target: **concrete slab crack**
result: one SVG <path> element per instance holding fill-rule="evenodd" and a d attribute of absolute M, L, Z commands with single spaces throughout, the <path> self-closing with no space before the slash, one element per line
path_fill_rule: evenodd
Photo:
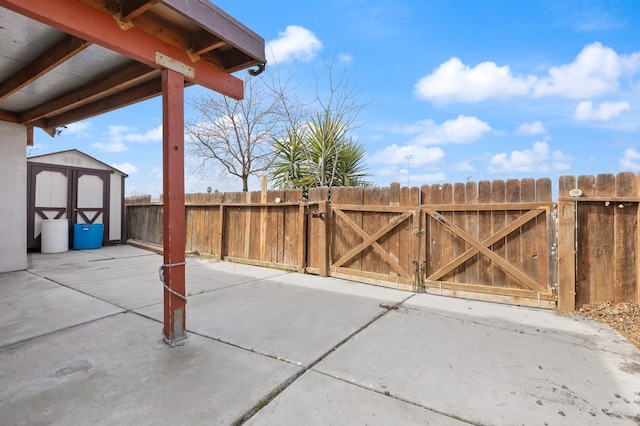
<path fill-rule="evenodd" d="M 275 389 L 263 398 L 255 405 L 234 422 L 233 421 L 232 426 L 238 426 L 243 424 L 265 407 L 276 397 L 309 370 L 311 370 L 319 363 L 335 351 L 354 337 L 393 310 L 397 310 L 404 303 L 416 295 L 412 294 L 401 301 L 391 305 L 381 303 L 379 306 L 385 309 L 374 317 L 364 325 L 356 330 L 307 366 L 302 368 L 300 371 L 282 383 Z"/>
<path fill-rule="evenodd" d="M 443 412 L 404 398 L 389 391 L 382 391 L 359 384 L 351 382 L 345 379 L 317 370 L 313 370 L 314 372 L 331 378 L 362 389 L 392 398 L 401 402 L 413 405 L 440 415 L 448 417 L 461 422 L 476 426 L 485 426 L 484 424 L 468 420 L 454 414 Z"/>

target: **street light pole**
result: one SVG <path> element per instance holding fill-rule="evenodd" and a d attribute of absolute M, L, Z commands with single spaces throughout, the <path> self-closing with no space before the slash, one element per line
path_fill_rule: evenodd
<path fill-rule="evenodd" d="M 411 154 L 407 154 L 409 155 L 404 155 L 404 157 L 407 161 L 407 187 L 410 187 L 410 160 L 413 159 L 413 155 Z"/>

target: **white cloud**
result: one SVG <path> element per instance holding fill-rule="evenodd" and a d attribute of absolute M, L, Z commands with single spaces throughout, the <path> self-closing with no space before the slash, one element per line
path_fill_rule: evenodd
<path fill-rule="evenodd" d="M 163 127 L 164 126 L 160 125 L 143 133 L 136 133 L 135 129 L 124 126 L 115 126 L 119 128 L 119 130 L 113 133 L 113 137 L 122 137 L 124 141 L 129 142 L 137 142 L 141 143 L 154 142 L 162 142 L 163 136 Z M 120 130 L 129 133 L 121 134 Z"/>
<path fill-rule="evenodd" d="M 402 172 L 398 167 L 394 166 L 389 166 L 387 167 L 382 167 L 377 170 L 373 175 L 374 178 L 379 177 L 390 177 L 394 179 L 396 181 L 401 178 L 398 176 L 402 174 Z M 406 174 L 405 175 L 404 179 L 406 179 Z M 404 172 L 406 173 L 406 169 Z"/>
<path fill-rule="evenodd" d="M 414 143 L 420 145 L 430 145 L 452 143 L 465 143 L 472 142 L 479 139 L 486 133 L 492 130 L 489 124 L 475 117 L 461 115 L 454 119 L 445 121 L 441 124 L 437 124 L 432 120 L 424 120 L 412 125 L 394 129 L 395 132 L 405 134 L 416 134 Z"/>
<path fill-rule="evenodd" d="M 517 134 L 528 135 L 537 135 L 546 134 L 547 130 L 544 125 L 541 121 L 534 121 L 530 123 L 524 123 L 520 125 L 516 131 Z"/>
<path fill-rule="evenodd" d="M 369 162 L 375 164 L 384 164 L 407 165 L 410 167 L 427 165 L 432 164 L 436 164 L 444 158 L 444 151 L 438 147 L 428 147 L 414 145 L 400 146 L 394 144 L 375 153 L 368 158 Z M 407 159 L 408 155 L 412 158 Z"/>
<path fill-rule="evenodd" d="M 504 98 L 525 95 L 529 92 L 531 83 L 525 78 L 513 76 L 508 66 L 498 66 L 493 62 L 484 62 L 473 68 L 464 64 L 458 58 L 454 57 L 441 65 L 431 74 L 421 78 L 415 86 L 415 92 L 418 98 L 438 102 L 448 102 L 452 101 L 465 102 L 478 102 L 493 98 Z"/>
<path fill-rule="evenodd" d="M 382 178 L 381 185 L 387 186 L 389 182 L 400 182 L 403 186 L 410 185 L 420 185 L 432 182 L 446 180 L 446 175 L 442 172 L 424 173 L 418 174 L 410 173 L 408 176 L 408 170 L 405 168 L 400 168 L 392 164 L 391 166 L 383 167 L 375 171 L 374 178 Z"/>
<path fill-rule="evenodd" d="M 446 175 L 442 172 L 434 172 L 436 173 L 416 174 L 418 175 L 411 174 L 409 175 L 411 185 L 421 185 L 426 183 L 435 182 L 440 182 L 446 180 Z"/>
<path fill-rule="evenodd" d="M 340 54 L 338 57 L 338 59 L 339 63 L 346 66 L 346 65 L 350 65 L 353 61 L 354 59 L 352 55 L 346 54 Z"/>
<path fill-rule="evenodd" d="M 475 171 L 475 168 L 468 159 L 460 162 L 456 163 L 452 166 L 453 170 L 460 171 L 471 171 L 469 172 Z"/>
<path fill-rule="evenodd" d="M 110 125 L 108 133 L 108 142 L 97 142 L 91 145 L 96 149 L 107 152 L 120 152 L 129 150 L 126 144 L 128 142 L 144 143 L 153 142 L 162 142 L 162 124 L 143 133 L 138 133 L 135 128 L 123 125 Z"/>
<path fill-rule="evenodd" d="M 289 25 L 283 32 L 279 32 L 279 38 L 268 42 L 265 48 L 268 62 L 280 64 L 297 60 L 308 62 L 314 59 L 318 53 L 322 48 L 322 44 L 311 31 L 303 27 L 295 25 Z"/>
<path fill-rule="evenodd" d="M 81 121 L 66 125 L 64 129 L 62 130 L 62 134 L 67 135 L 74 135 L 76 139 L 90 136 L 91 123 L 88 121 Z"/>
<path fill-rule="evenodd" d="M 515 76 L 508 65 L 499 66 L 493 62 L 484 62 L 474 67 L 464 64 L 455 57 L 442 64 L 430 74 L 421 78 L 415 86 L 416 96 L 420 99 L 436 102 L 479 102 L 490 99 L 504 99 L 519 96 L 530 96 L 534 97 L 551 96 L 574 99 L 602 96 L 616 91 L 620 85 L 620 79 L 624 76 L 630 76 L 640 71 L 640 52 L 627 55 L 619 55 L 612 49 L 596 42 L 584 47 L 572 62 L 567 64 L 551 67 L 545 76 Z"/>
<path fill-rule="evenodd" d="M 148 174 L 148 176 L 153 178 L 160 179 L 160 181 L 163 177 L 163 171 L 161 167 L 155 167 L 151 168 Z"/>
<path fill-rule="evenodd" d="M 574 113 L 574 119 L 580 121 L 608 121 L 618 116 L 624 112 L 630 109 L 630 104 L 624 101 L 618 102 L 602 102 L 598 107 L 594 108 L 592 101 L 583 101 L 578 104 Z"/>
<path fill-rule="evenodd" d="M 138 172 L 138 168 L 134 165 L 130 163 L 127 162 L 123 163 L 114 163 L 110 165 L 128 175 L 130 175 L 134 174 Z"/>
<path fill-rule="evenodd" d="M 492 157 L 488 170 L 493 173 L 512 172 L 545 172 L 551 170 L 565 170 L 569 168 L 569 158 L 560 151 L 551 152 L 549 145 L 545 142 L 540 141 L 534 143 L 531 149 L 519 151 L 512 151 L 510 154 L 504 153 L 497 154 Z"/>
<path fill-rule="evenodd" d="M 572 63 L 550 68 L 548 72 L 549 76 L 541 80 L 534 89 L 534 96 L 542 96 L 555 95 L 574 99 L 599 96 L 613 92 L 619 87 L 619 79 L 621 75 L 632 68 L 632 56 L 619 56 L 612 48 L 604 47 L 601 43 L 597 42 L 585 46 Z"/>
<path fill-rule="evenodd" d="M 111 141 L 106 143 L 100 142 L 92 143 L 92 147 L 98 150 L 106 152 L 120 152 L 127 151 L 128 147 L 121 141 Z"/>
<path fill-rule="evenodd" d="M 619 159 L 620 168 L 625 171 L 636 171 L 640 170 L 640 153 L 634 148 L 628 148 L 624 150 L 623 158 Z"/>

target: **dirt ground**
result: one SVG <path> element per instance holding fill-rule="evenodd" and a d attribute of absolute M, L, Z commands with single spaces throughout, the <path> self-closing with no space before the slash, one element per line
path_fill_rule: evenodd
<path fill-rule="evenodd" d="M 640 348 L 640 305 L 630 302 L 626 302 L 614 304 L 609 302 L 603 302 L 605 303 L 585 305 L 577 310 L 576 314 L 584 316 L 608 325 L 615 329 L 637 347 Z"/>

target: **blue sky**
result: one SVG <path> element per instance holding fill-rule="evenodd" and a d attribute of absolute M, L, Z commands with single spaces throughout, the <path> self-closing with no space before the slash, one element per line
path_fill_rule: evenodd
<path fill-rule="evenodd" d="M 556 184 L 558 176 L 640 171 L 640 1 L 473 0 L 315 1 L 308 2 L 275 0 L 268 2 L 226 0 L 213 2 L 265 39 L 268 57 L 277 62 L 280 74 L 290 77 L 300 92 L 310 91 L 315 83 L 314 71 L 322 70 L 325 62 L 334 58 L 344 65 L 367 104 L 360 114 L 353 136 L 366 146 L 369 180 L 382 187 L 394 182 L 411 185 L 549 176 Z M 149 193 L 156 197 L 162 192 L 161 103 L 159 98 L 71 125 L 55 139 L 38 130 L 31 153 L 38 155 L 75 147 L 129 174 L 127 195 Z M 240 191 L 240 179 L 194 175 L 187 163 L 186 191 L 203 192 L 208 186 L 221 191 Z M 258 179 L 251 181 L 249 190 L 259 190 Z M 186 98 L 204 89 L 188 88 Z"/>

